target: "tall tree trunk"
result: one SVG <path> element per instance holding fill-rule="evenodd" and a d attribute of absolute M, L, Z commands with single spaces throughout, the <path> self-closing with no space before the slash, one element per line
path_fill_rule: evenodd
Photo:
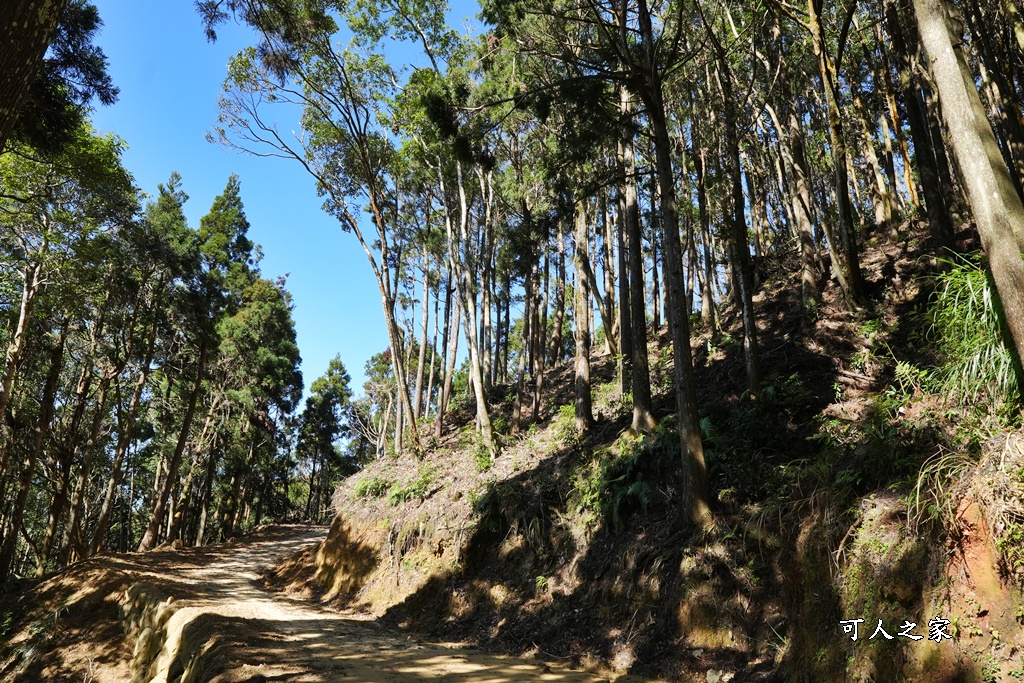
<path fill-rule="evenodd" d="M 533 312 L 534 271 L 536 267 L 535 262 L 528 271 L 524 279 L 525 292 L 524 298 L 523 330 L 520 351 L 518 357 L 516 379 L 517 387 L 515 405 L 513 413 L 513 433 L 518 433 L 523 419 L 525 396 L 525 382 L 532 342 Z"/>
<path fill-rule="evenodd" d="M 470 362 L 470 378 L 476 400 L 476 420 L 483 444 L 492 458 L 497 456 L 498 450 L 488 409 L 483 381 L 483 370 L 480 349 L 477 342 L 479 316 L 477 290 L 471 271 L 477 264 L 471 253 L 472 248 L 468 231 L 470 214 L 466 193 L 461 161 L 457 161 L 456 166 L 459 218 L 457 232 L 446 201 L 445 206 L 446 225 L 451 253 L 452 270 L 457 274 L 456 292 L 461 303 Z M 442 177 L 441 183 L 442 193 L 446 193 Z"/>
<path fill-rule="evenodd" d="M 204 543 L 206 529 L 210 507 L 212 503 L 212 492 L 219 452 L 216 448 L 216 442 L 209 452 L 204 478 L 200 504 L 200 513 L 194 541 L 194 547 L 201 547 Z"/>
<path fill-rule="evenodd" d="M 920 175 L 933 240 L 939 251 L 953 246 L 954 231 L 946 198 L 942 195 L 938 173 L 938 164 L 925 113 L 924 103 L 920 95 L 922 85 L 917 72 L 917 56 L 919 49 L 917 32 L 913 26 L 904 27 L 900 11 L 892 0 L 886 0 L 885 9 L 887 30 L 895 52 L 899 77 L 916 154 L 917 167 Z"/>
<path fill-rule="evenodd" d="M 590 281 L 584 274 L 589 268 L 589 239 L 587 233 L 587 220 L 584 203 L 580 201 L 576 206 L 574 237 L 574 248 L 576 279 L 575 302 L 575 340 L 576 348 L 575 371 L 575 427 L 581 433 L 589 430 L 593 423 L 590 371 L 591 330 L 589 325 L 588 300 Z"/>
<path fill-rule="evenodd" d="M 124 419 L 118 426 L 118 439 L 102 504 L 92 539 L 88 549 L 89 556 L 98 553 L 103 545 L 114 503 L 124 460 L 134 434 L 135 423 L 144 389 L 151 370 L 159 321 L 155 318 L 150 329 L 143 361 Z M 162 286 L 162 276 L 156 290 Z"/>
<path fill-rule="evenodd" d="M 631 357 L 633 412 L 631 430 L 638 432 L 650 432 L 654 427 L 653 406 L 649 372 L 644 262 L 636 184 L 636 175 L 632 131 L 626 122 L 632 111 L 631 97 L 626 87 L 620 87 L 620 101 L 619 114 L 623 121 L 620 125 L 620 137 L 617 143 L 619 173 L 621 177 L 624 211 L 623 218 L 627 240 L 629 275 L 629 294 L 632 353 Z"/>
<path fill-rule="evenodd" d="M 440 285 L 439 281 L 435 289 L 434 300 L 433 331 L 430 347 L 430 361 L 427 376 L 427 384 L 424 405 L 424 416 L 429 417 L 430 413 L 434 386 L 435 372 L 435 363 L 438 355 L 436 351 L 439 328 L 440 300 Z"/>
<path fill-rule="evenodd" d="M 658 220 L 656 208 L 659 204 L 658 199 L 658 180 L 656 174 L 651 174 L 650 179 L 651 183 L 649 201 L 651 209 L 650 232 L 651 276 L 651 296 L 652 328 L 656 338 L 662 323 L 661 310 L 661 284 L 659 278 Z M 671 317 L 674 311 L 668 310 L 666 314 L 667 323 L 671 326 Z"/>
<path fill-rule="evenodd" d="M 209 341 L 204 337 L 200 343 L 200 350 L 195 379 L 188 401 L 177 443 L 168 465 L 166 478 L 153 506 L 148 527 L 139 544 L 138 552 L 151 550 L 157 543 L 160 527 L 171 491 L 177 483 L 179 466 L 190 432 L 199 395 L 202 390 L 202 383 L 205 377 L 205 370 Z"/>
<path fill-rule="evenodd" d="M 614 230 L 607 195 L 601 194 L 600 208 L 604 230 L 602 234 L 602 250 L 604 289 L 602 321 L 605 327 L 605 335 L 609 352 L 613 355 L 621 354 L 620 337 L 616 307 L 615 294 L 615 279 Z"/>
<path fill-rule="evenodd" d="M 704 276 L 702 280 L 701 305 L 701 319 L 713 338 L 717 338 L 719 334 L 719 321 L 716 308 L 713 288 L 715 277 L 715 267 L 710 229 L 710 214 L 708 204 L 706 179 L 707 175 L 706 157 L 707 151 L 700 141 L 699 133 L 694 126 L 693 143 L 693 156 L 695 168 L 698 206 L 698 217 L 703 247 L 703 264 Z"/>
<path fill-rule="evenodd" d="M 61 544 L 61 552 L 57 564 L 63 567 L 86 556 L 85 542 L 82 533 L 82 521 L 84 514 L 84 504 L 91 468 L 106 415 L 106 400 L 110 385 L 114 378 L 112 374 L 105 372 L 101 378 L 95 402 L 93 421 L 86 444 L 73 491 L 68 522 L 65 526 Z"/>
<path fill-rule="evenodd" d="M 26 347 L 28 330 L 34 305 L 42 284 L 43 261 L 48 250 L 48 237 L 44 237 L 38 260 L 26 266 L 23 275 L 22 299 L 17 326 L 11 336 L 6 353 L 2 384 L 0 384 L 0 444 L 3 443 L 7 428 L 6 411 L 14 385 L 16 374 Z M 0 482 L 3 481 L 7 463 L 0 461 Z"/>
<path fill-rule="evenodd" d="M 566 301 L 565 302 L 566 285 L 565 242 L 562 221 L 557 221 L 556 228 L 556 251 L 557 255 L 556 278 L 555 319 L 550 357 L 552 366 L 559 364 L 563 358 L 562 350 L 563 344 Z"/>
<path fill-rule="evenodd" d="M 423 402 L 423 375 L 426 362 L 426 354 L 429 319 L 429 301 L 430 297 L 429 276 L 429 255 L 426 243 L 423 244 L 423 261 L 424 265 L 423 282 L 423 298 L 421 306 L 421 331 L 416 376 L 413 407 L 413 413 L 414 419 L 419 420 L 421 413 L 421 406 Z"/>
<path fill-rule="evenodd" d="M 1020 257 L 1024 246 L 1024 207 L 1004 163 L 995 137 L 958 40 L 953 42 L 947 23 L 948 12 L 940 0 L 913 0 L 921 41 L 930 59 L 929 64 L 956 159 L 960 167 L 978 228 L 1018 357 L 1024 359 L 1024 260 Z"/>
<path fill-rule="evenodd" d="M 677 417 L 684 468 L 682 484 L 684 505 L 690 521 L 703 526 L 711 523 L 710 496 L 696 405 L 696 394 L 688 320 L 682 299 L 684 287 L 682 269 L 680 237 L 675 204 L 675 179 L 672 166 L 672 144 L 668 131 L 660 71 L 656 60 L 652 21 L 646 0 L 639 0 L 639 28 L 645 64 L 643 92 L 652 129 L 661 201 L 661 215 L 666 268 L 664 273 L 669 295 L 668 306 L 678 313 L 673 316 L 672 333 Z"/>
<path fill-rule="evenodd" d="M 192 453 L 192 456 L 183 485 L 181 487 L 177 503 L 170 515 L 170 522 L 168 526 L 167 537 L 168 542 L 172 542 L 181 535 L 189 503 L 191 499 L 194 480 L 196 474 L 199 470 L 203 452 L 209 450 L 207 439 L 214 422 L 220 402 L 220 396 L 216 395 L 211 402 L 200 436 L 194 442 L 190 442 L 189 449 Z"/>
<path fill-rule="evenodd" d="M 81 362 L 81 368 L 76 386 L 74 407 L 64 443 L 57 446 L 54 459 L 56 487 L 52 498 L 42 541 L 39 546 L 35 576 L 39 578 L 45 574 L 57 536 L 58 526 L 67 512 L 71 482 L 71 474 L 81 435 L 81 424 L 84 419 L 93 379 L 93 360 L 101 338 L 104 325 L 103 313 L 93 325 L 88 349 Z"/>
<path fill-rule="evenodd" d="M 740 123 L 732 87 L 732 77 L 725 49 L 718 49 L 719 73 L 722 86 L 726 117 L 725 138 L 733 173 L 731 183 L 733 214 L 731 222 L 732 232 L 731 244 L 732 248 L 733 278 L 739 298 L 744 336 L 743 342 L 744 356 L 749 394 L 756 397 L 760 389 L 760 363 L 755 312 L 753 308 L 753 271 L 748 240 L 745 214 L 741 159 L 738 132 Z M 687 329 L 687 345 L 689 335 Z"/>
<path fill-rule="evenodd" d="M 786 104 L 787 127 L 785 129 L 775 111 L 770 104 L 766 104 L 766 109 L 778 132 L 780 143 L 780 151 L 791 179 L 789 203 L 799 241 L 799 251 L 801 263 L 801 300 L 805 309 L 813 309 L 818 304 L 818 284 L 820 276 L 817 266 L 817 247 L 813 232 L 812 212 L 813 200 L 811 193 L 806 158 L 804 154 L 802 132 L 794 105 Z"/>
<path fill-rule="evenodd" d="M 808 0 L 808 15 L 813 47 L 822 81 L 827 111 L 830 141 L 835 177 L 834 188 L 837 206 L 839 234 L 834 237 L 838 244 L 836 248 L 843 260 L 833 264 L 836 270 L 845 269 L 844 278 L 839 279 L 849 304 L 855 306 L 862 304 L 865 300 L 864 285 L 859 262 L 854 215 L 850 192 L 848 169 L 848 155 L 842 122 L 843 117 L 838 100 L 837 83 L 838 78 L 827 50 L 828 44 L 819 12 L 818 0 Z"/>
<path fill-rule="evenodd" d="M 632 345 L 632 328 L 630 314 L 630 294 L 629 271 L 627 267 L 625 209 L 626 204 L 623 180 L 617 193 L 616 229 L 618 272 L 618 292 L 619 296 L 618 319 L 621 352 L 618 366 L 619 372 L 620 396 L 624 397 L 632 391 L 633 370 L 632 365 L 633 350 Z M 618 147 L 621 151 L 621 140 Z"/>
<path fill-rule="evenodd" d="M 871 203 L 874 215 L 876 229 L 887 232 L 892 221 L 892 207 L 891 198 L 879 159 L 874 147 L 874 136 L 868 121 L 866 109 L 858 92 L 853 99 L 854 110 L 860 128 L 863 151 L 868 173 L 870 177 L 868 184 Z"/>
<path fill-rule="evenodd" d="M 450 402 L 457 354 L 461 321 L 461 304 L 457 296 L 454 305 L 450 310 L 452 330 L 449 349 L 447 353 L 447 363 L 436 420 L 435 435 L 440 438 L 443 428 L 443 421 Z"/>
<path fill-rule="evenodd" d="M 50 355 L 50 367 L 46 380 L 40 406 L 40 413 L 34 429 L 35 434 L 23 464 L 18 483 L 18 493 L 0 544 L 0 583 L 8 579 L 12 571 L 18 537 L 21 529 L 36 464 L 50 433 L 54 410 L 54 404 L 64 358 L 67 321 L 63 321 L 57 341 Z"/>
<path fill-rule="evenodd" d="M 532 344 L 534 367 L 533 376 L 534 384 L 531 411 L 531 418 L 535 423 L 539 418 L 542 400 L 543 383 L 546 367 L 547 329 L 550 269 L 550 262 L 549 255 L 544 253 L 544 262 L 543 286 L 537 288 L 538 303 L 535 309 L 537 318 L 536 323 L 533 328 L 535 338 Z"/>

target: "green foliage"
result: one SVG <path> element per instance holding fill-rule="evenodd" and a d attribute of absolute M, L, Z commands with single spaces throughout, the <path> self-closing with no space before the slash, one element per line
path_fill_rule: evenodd
<path fill-rule="evenodd" d="M 568 403 L 559 408 L 558 413 L 553 422 L 553 431 L 556 438 L 568 446 L 573 447 L 578 443 L 580 436 L 576 427 L 575 407 L 574 403 Z"/>
<path fill-rule="evenodd" d="M 961 405 L 977 402 L 983 395 L 998 404 L 1017 396 L 1019 392 L 1012 351 L 1004 343 L 1004 334 L 990 276 L 979 262 L 963 260 L 938 277 L 938 288 L 928 311 L 932 333 L 945 360 L 932 374 L 937 392 L 954 396 Z"/>
<path fill-rule="evenodd" d="M 119 92 L 107 73 L 107 59 L 101 48 L 93 43 L 93 39 L 103 25 L 96 6 L 86 0 L 71 0 L 61 12 L 56 32 L 44 58 L 35 73 L 17 119 L 12 138 L 16 141 L 28 144 L 46 154 L 58 153 L 64 145 L 74 145 L 75 130 L 86 122 L 94 99 L 107 106 L 116 102 Z M 40 14 L 48 11 L 40 7 Z"/>
<path fill-rule="evenodd" d="M 422 463 L 418 469 L 416 476 L 405 482 L 393 485 L 388 496 L 388 503 L 393 506 L 417 498 L 421 500 L 425 498 L 436 478 L 436 469 L 427 463 Z"/>
<path fill-rule="evenodd" d="M 490 469 L 493 464 L 493 458 L 483 442 L 482 438 L 478 435 L 474 445 L 473 454 L 474 461 L 478 472 L 484 472 Z"/>
<path fill-rule="evenodd" d="M 373 497 L 378 498 L 386 494 L 393 486 L 395 482 L 385 477 L 374 476 L 370 477 L 365 477 L 357 481 L 353 490 L 355 496 L 359 498 Z"/>
<path fill-rule="evenodd" d="M 651 486 L 646 482 L 658 479 L 667 469 L 672 459 L 678 457 L 680 446 L 678 433 L 664 420 L 651 434 L 636 437 L 625 434 L 609 449 L 601 452 L 578 468 L 571 477 L 571 489 L 568 495 L 569 507 L 578 513 L 590 512 L 595 519 L 609 520 L 616 528 L 621 527 L 624 516 L 631 505 L 638 505 L 645 509 L 650 500 Z"/>

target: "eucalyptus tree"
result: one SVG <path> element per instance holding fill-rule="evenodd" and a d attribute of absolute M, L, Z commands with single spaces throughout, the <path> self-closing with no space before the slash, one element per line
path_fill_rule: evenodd
<path fill-rule="evenodd" d="M 215 139 L 226 145 L 259 155 L 292 159 L 312 176 L 325 199 L 324 209 L 338 220 L 345 231 L 355 234 L 375 275 L 381 297 L 400 403 L 416 450 L 422 449 L 406 378 L 401 331 L 395 313 L 399 284 L 394 272 L 396 244 L 408 238 L 397 220 L 399 197 L 405 189 L 397 185 L 393 98 L 398 89 L 398 74 L 384 56 L 382 42 L 390 27 L 381 12 L 399 15 L 406 9 L 415 17 L 443 18 L 443 8 L 369 3 L 289 2 L 264 3 L 253 0 L 222 3 L 204 2 L 199 4 L 212 38 L 216 25 L 233 13 L 258 31 L 260 43 L 235 55 L 230 64 Z M 268 118 L 268 107 L 276 104 L 299 108 L 302 133 L 290 140 Z M 354 36 L 346 48 L 338 45 L 341 30 L 340 19 Z M 413 22 L 412 34 L 427 36 L 425 31 L 437 22 Z M 368 234 L 359 209 L 369 212 L 372 233 Z"/>
<path fill-rule="evenodd" d="M 633 397 L 633 430 L 648 431 L 654 424 L 647 353 L 648 346 L 642 230 L 637 189 L 634 138 L 642 131 L 641 118 L 635 107 L 637 75 L 623 60 L 636 35 L 628 26 L 626 6 L 605 7 L 595 2 L 578 5 L 567 3 L 545 4 L 525 1 L 513 3 L 484 3 L 484 18 L 494 25 L 492 41 L 517 53 L 509 82 L 512 102 L 542 122 L 562 107 L 572 107 L 571 116 L 556 119 L 555 130 L 583 129 L 585 136 L 575 134 L 558 148 L 565 154 L 584 142 L 582 149 L 594 159 L 603 155 L 595 149 L 595 138 L 605 138 L 607 147 L 615 147 L 614 176 L 597 185 L 610 184 L 617 187 L 617 228 L 620 249 L 619 349 L 630 352 L 623 364 L 623 390 L 628 383 Z M 548 150 L 542 147 L 537 151 L 547 165 Z M 603 307 L 605 315 L 610 318 L 610 307 Z"/>

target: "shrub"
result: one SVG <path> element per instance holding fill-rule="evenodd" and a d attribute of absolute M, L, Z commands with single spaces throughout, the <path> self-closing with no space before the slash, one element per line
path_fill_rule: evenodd
<path fill-rule="evenodd" d="M 400 485 L 393 486 L 388 497 L 389 504 L 393 506 L 416 498 L 422 499 L 426 497 L 435 478 L 436 472 L 432 466 L 424 463 L 419 468 L 415 477 Z"/>
<path fill-rule="evenodd" d="M 650 498 L 651 487 L 644 479 L 654 480 L 680 452 L 679 437 L 672 427 L 664 420 L 652 433 L 638 438 L 626 435 L 620 438 L 613 449 L 598 453 L 596 457 L 577 469 L 572 478 L 569 502 L 576 512 L 590 511 L 596 517 L 610 520 L 614 526 L 620 527 L 628 507 L 634 504 L 646 508 Z"/>
<path fill-rule="evenodd" d="M 375 476 L 363 478 L 357 481 L 354 487 L 354 492 L 355 496 L 360 498 L 371 497 L 378 498 L 386 494 L 393 485 L 393 481 L 384 477 Z"/>

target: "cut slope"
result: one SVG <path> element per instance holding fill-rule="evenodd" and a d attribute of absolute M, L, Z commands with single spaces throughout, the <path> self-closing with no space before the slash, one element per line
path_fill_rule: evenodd
<path fill-rule="evenodd" d="M 0 673 L 4 681 L 116 681 L 189 683 L 199 681 L 332 681 L 340 678 L 367 683 L 433 680 L 572 683 L 594 681 L 594 676 L 551 667 L 541 662 L 520 661 L 406 639 L 353 614 L 333 611 L 264 591 L 257 582 L 259 569 L 308 547 L 316 547 L 326 534 L 323 528 L 271 527 L 240 543 L 204 549 L 97 558 L 37 585 L 4 606 L 10 616 Z M 48 611 L 57 603 L 66 607 L 52 625 L 37 614 Z M 38 638 L 40 627 L 59 631 L 61 635 Z"/>

